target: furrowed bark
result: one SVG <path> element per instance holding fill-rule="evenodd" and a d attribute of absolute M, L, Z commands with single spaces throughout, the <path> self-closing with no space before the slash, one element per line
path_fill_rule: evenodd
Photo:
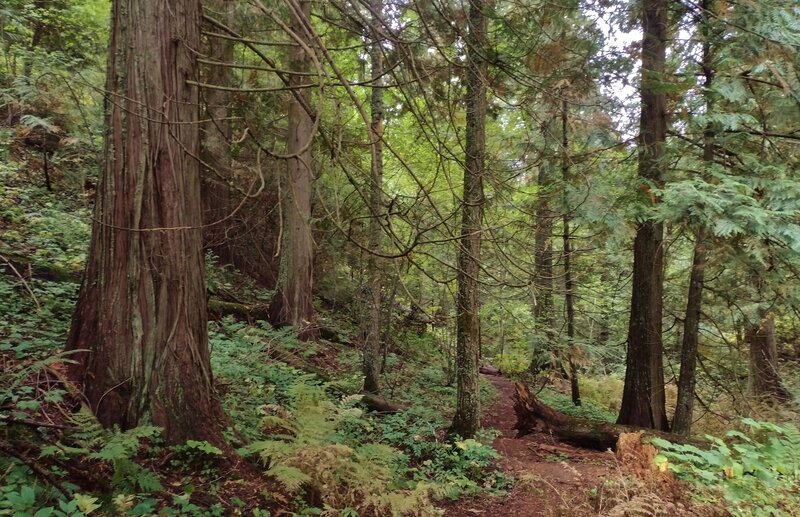
<path fill-rule="evenodd" d="M 70 375 L 82 384 L 87 401 L 102 424 L 127 429 L 148 422 L 162 427 L 168 444 L 196 438 L 226 447 L 221 431 L 223 413 L 213 390 L 206 324 L 200 178 L 196 157 L 199 151 L 197 88 L 187 83 L 197 75 L 196 51 L 199 47 L 201 9 L 198 0 L 116 0 L 113 7 L 107 78 L 105 161 L 98 188 L 90 250 L 85 275 L 66 348 L 78 352 L 79 364 L 72 366 Z"/>

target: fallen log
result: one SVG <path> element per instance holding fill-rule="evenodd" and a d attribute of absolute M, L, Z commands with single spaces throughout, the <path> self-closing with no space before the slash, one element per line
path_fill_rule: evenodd
<path fill-rule="evenodd" d="M 676 443 L 689 443 L 702 448 L 708 448 L 707 442 L 675 434 L 630 426 L 594 421 L 572 417 L 554 409 L 538 400 L 524 383 L 517 381 L 515 384 L 514 409 L 517 419 L 515 427 L 518 437 L 537 432 L 552 432 L 560 441 L 584 448 L 603 451 L 610 449 L 616 451 L 620 435 L 630 433 L 640 433 L 645 441 L 649 437 L 659 437 Z"/>
<path fill-rule="evenodd" d="M 218 320 L 225 316 L 229 316 L 252 323 L 257 320 L 262 320 L 269 321 L 269 304 L 248 304 L 222 300 L 215 298 L 208 298 L 208 313 L 211 320 Z M 320 338 L 328 341 L 332 343 L 349 346 L 353 346 L 352 341 L 342 336 L 336 331 L 329 327 L 319 325 L 316 330 Z"/>
<path fill-rule="evenodd" d="M 481 365 L 479 368 L 479 373 L 486 375 L 497 376 L 501 376 L 502 374 L 501 370 L 495 366 L 489 365 Z"/>
<path fill-rule="evenodd" d="M 4 248 L 0 249 L 0 269 L 6 273 L 15 276 L 21 276 L 28 280 L 34 278 L 56 282 L 73 283 L 80 283 L 82 276 L 82 271 L 75 271 L 63 266 L 54 264 L 34 263 L 26 256 Z"/>
<path fill-rule="evenodd" d="M 383 414 L 392 414 L 409 409 L 405 406 L 387 401 L 383 396 L 370 393 L 364 393 L 362 397 L 361 402 L 371 411 Z"/>
<path fill-rule="evenodd" d="M 213 299 L 208 299 L 208 310 L 209 318 L 213 320 L 218 320 L 225 316 L 230 315 L 236 318 L 252 322 L 258 320 L 268 320 L 268 304 L 245 304 Z"/>

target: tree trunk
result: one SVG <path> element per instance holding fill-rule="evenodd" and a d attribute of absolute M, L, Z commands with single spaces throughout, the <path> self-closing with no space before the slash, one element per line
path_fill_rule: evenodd
<path fill-rule="evenodd" d="M 695 373 L 698 347 L 699 327 L 701 314 L 702 294 L 704 281 L 705 259 L 705 229 L 699 228 L 696 233 L 693 262 L 691 271 L 684 325 L 683 340 L 681 350 L 681 361 L 676 408 L 672 429 L 674 433 L 688 435 L 691 431 L 696 379 Z"/>
<path fill-rule="evenodd" d="M 536 209 L 536 223 L 534 237 L 534 257 L 536 300 L 534 307 L 534 316 L 538 327 L 546 334 L 548 342 L 552 344 L 555 339 L 554 333 L 553 294 L 553 246 L 552 242 L 553 216 L 549 204 L 550 188 L 552 183 L 551 172 L 551 159 L 549 158 L 539 168 L 537 180 L 539 188 Z M 551 130 L 546 126 L 545 133 Z"/>
<path fill-rule="evenodd" d="M 32 33 L 30 41 L 27 48 L 28 52 L 32 54 L 39 46 L 47 28 L 47 23 L 42 18 L 48 3 L 46 0 L 34 0 L 32 7 L 34 15 L 31 29 Z M 33 82 L 31 78 L 33 62 L 31 55 L 24 57 L 22 75 L 25 81 L 29 84 Z"/>
<path fill-rule="evenodd" d="M 760 325 L 749 324 L 746 330 L 746 340 L 750 349 L 750 368 L 749 391 L 751 396 L 758 397 L 768 401 L 787 402 L 792 400 L 792 396 L 782 383 L 777 367 L 777 349 L 773 314 L 766 313 L 761 316 Z"/>
<path fill-rule="evenodd" d="M 696 379 L 696 368 L 702 300 L 702 295 L 705 273 L 706 250 L 705 246 L 706 232 L 701 226 L 695 233 L 695 241 L 693 261 L 691 272 L 684 326 L 676 410 L 673 421 L 673 433 L 688 435 L 691 431 Z M 706 112 L 710 113 L 713 107 L 710 89 L 714 78 L 713 57 L 711 50 L 711 26 L 707 13 L 712 12 L 714 0 L 703 0 L 701 7 L 701 31 L 704 37 L 703 46 L 702 65 L 704 76 L 704 89 Z M 704 132 L 704 141 L 703 160 L 709 164 L 713 162 L 714 154 L 714 132 L 709 125 Z"/>
<path fill-rule="evenodd" d="M 551 194 L 553 160 L 551 156 L 554 120 L 550 119 L 541 126 L 545 144 L 545 151 L 547 155 L 538 169 L 537 182 L 538 189 L 535 211 L 534 248 L 534 292 L 535 296 L 533 310 L 536 332 L 544 334 L 546 346 L 551 350 L 555 348 L 556 343 L 553 298 L 553 248 L 552 244 L 553 214 L 550 207 L 549 198 Z M 536 374 L 540 372 L 542 368 L 540 351 L 534 349 L 528 369 L 531 373 Z M 541 342 L 537 339 L 534 346 L 538 346 Z"/>
<path fill-rule="evenodd" d="M 226 218 L 233 209 L 230 193 L 231 139 L 230 109 L 232 102 L 232 91 L 209 88 L 202 91 L 205 114 L 201 127 L 201 157 L 203 164 L 201 189 L 203 205 L 204 246 L 213 250 L 224 264 L 231 261 L 231 253 L 227 236 L 232 224 Z M 232 63 L 234 55 L 234 44 L 232 40 L 208 36 L 207 53 L 209 60 L 221 63 Z M 210 84 L 226 87 L 233 86 L 233 68 L 210 64 L 204 81 Z M 221 21 L 228 23 L 232 22 L 234 6 L 233 0 L 214 0 L 209 2 L 209 7 L 224 14 Z"/>
<path fill-rule="evenodd" d="M 383 116 L 384 112 L 383 89 L 383 61 L 382 40 L 379 33 L 382 22 L 380 15 L 383 11 L 383 0 L 371 0 L 372 19 L 370 52 L 372 85 L 371 90 L 371 174 L 370 181 L 371 185 L 369 202 L 370 218 L 368 231 L 370 250 L 380 251 L 382 238 L 382 228 L 379 219 L 382 203 L 383 151 Z M 367 267 L 369 282 L 369 294 L 368 308 L 365 312 L 365 339 L 363 355 L 364 390 L 369 393 L 378 393 L 380 389 L 379 379 L 382 362 L 380 336 L 381 338 L 382 274 L 379 267 L 380 263 L 378 256 L 370 254 L 367 260 Z"/>
<path fill-rule="evenodd" d="M 634 256 L 631 309 L 629 327 L 625 384 L 618 423 L 664 430 L 668 429 L 665 405 L 662 347 L 662 309 L 664 257 L 663 252 L 663 224 L 650 219 L 639 226 L 634 242 Z M 663 83 L 665 69 L 667 14 L 666 0 L 644 0 L 642 53 L 641 110 L 639 152 L 639 175 L 642 180 L 641 189 L 656 202 L 650 191 L 650 184 L 659 186 L 663 183 L 664 149 L 666 134 L 666 110 Z"/>
<path fill-rule="evenodd" d="M 485 42 L 487 23 L 483 12 L 484 0 L 470 0 L 468 13 L 466 103 L 466 152 L 464 172 L 464 185 L 460 242 L 458 262 L 457 329 L 456 371 L 457 391 L 456 409 L 451 431 L 465 438 L 472 438 L 480 427 L 478 376 L 478 364 L 480 349 L 480 333 L 478 280 L 480 269 L 481 231 L 484 199 L 483 188 L 483 177 L 485 165 L 485 119 L 487 107 L 485 83 L 486 79 Z"/>
<path fill-rule="evenodd" d="M 118 0 L 113 3 L 112 26 L 108 57 L 105 162 L 98 187 L 92 238 L 85 275 L 66 348 L 77 353 L 78 364 L 71 367 L 71 376 L 82 383 L 87 401 L 102 424 L 127 429 L 148 422 L 162 427 L 169 444 L 196 438 L 224 446 L 220 424 L 224 416 L 213 391 L 209 357 L 202 243 L 200 177 L 196 156 L 199 151 L 197 88 L 186 83 L 197 75 L 201 7 L 197 0 L 147 1 Z"/>
<path fill-rule="evenodd" d="M 314 245 L 311 230 L 312 166 L 312 151 L 313 127 L 312 120 L 303 105 L 310 106 L 311 95 L 308 88 L 300 88 L 290 101 L 288 116 L 288 133 L 286 174 L 283 182 L 283 219 L 280 272 L 270 311 L 273 325 L 293 325 L 301 339 L 310 339 L 316 335 L 312 301 Z M 300 44 L 293 40 L 290 52 L 289 66 L 292 74 L 289 80 L 289 88 L 296 88 L 308 83 L 307 74 L 311 72 L 310 58 Z M 310 0 L 298 0 L 297 5 L 299 9 L 291 14 L 291 30 L 308 44 L 313 45 L 306 26 L 310 21 Z"/>
<path fill-rule="evenodd" d="M 574 298 L 574 285 L 571 266 L 572 257 L 570 224 L 571 220 L 571 210 L 569 203 L 567 188 L 569 184 L 569 172 L 570 167 L 568 149 L 569 144 L 568 133 L 568 102 L 565 98 L 562 102 L 562 170 L 564 207 L 563 220 L 563 259 L 565 292 L 564 290 L 568 346 L 567 357 L 570 368 L 571 397 L 574 406 L 580 406 L 581 404 L 577 364 L 575 362 L 575 345 L 574 341 L 575 329 Z"/>

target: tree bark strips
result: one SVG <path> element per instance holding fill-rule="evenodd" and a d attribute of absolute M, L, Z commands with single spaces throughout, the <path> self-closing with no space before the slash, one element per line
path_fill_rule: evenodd
<path fill-rule="evenodd" d="M 487 30 L 487 21 L 483 11 L 486 7 L 483 0 L 470 0 L 468 13 L 466 103 L 466 149 L 460 244 L 459 248 L 457 280 L 458 285 L 457 306 L 456 380 L 457 384 L 456 410 L 451 428 L 452 432 L 466 438 L 473 437 L 480 427 L 479 393 L 478 386 L 478 365 L 480 350 L 479 290 L 480 259 L 484 197 L 483 188 L 483 178 L 485 167 L 485 121 L 487 106 L 485 85 L 487 69 L 485 54 L 485 41 Z"/>
<path fill-rule="evenodd" d="M 224 416 L 213 391 L 206 324 L 200 181 L 199 165 L 198 91 L 186 81 L 196 78 L 201 9 L 198 0 L 114 0 L 108 62 L 106 114 L 105 162 L 98 187 L 92 236 L 85 274 L 66 349 L 75 352 L 79 363 L 71 367 L 70 375 L 82 384 L 87 401 L 103 425 L 130 428 L 148 422 L 162 427 L 169 444 L 196 438 L 224 446 L 220 423 Z"/>
<path fill-rule="evenodd" d="M 666 414 L 663 370 L 662 343 L 663 270 L 664 266 L 663 241 L 663 224 L 652 219 L 640 224 L 634 242 L 634 259 L 625 384 L 618 423 L 656 429 L 667 430 L 669 426 Z M 661 187 L 664 176 L 664 147 L 666 136 L 666 108 L 663 84 L 665 68 L 668 13 L 666 0 L 644 0 L 641 81 L 641 109 L 639 147 L 639 173 L 642 191 L 656 203 L 650 186 Z"/>

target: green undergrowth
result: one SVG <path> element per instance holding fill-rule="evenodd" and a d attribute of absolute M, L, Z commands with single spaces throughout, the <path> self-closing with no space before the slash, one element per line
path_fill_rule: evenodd
<path fill-rule="evenodd" d="M 79 277 L 83 269 L 90 235 L 90 209 L 81 189 L 62 191 L 55 195 L 44 188 L 30 183 L 30 171 L 26 162 L 17 160 L 6 148 L 0 148 L 0 228 L 2 235 L 0 242 L 0 253 L 12 262 L 24 262 L 35 268 L 46 269 L 48 276 L 63 280 Z"/>
<path fill-rule="evenodd" d="M 225 408 L 235 425 L 230 436 L 244 438 L 240 452 L 261 462 L 267 474 L 278 480 L 290 494 L 297 496 L 297 510 L 312 514 L 318 511 L 328 515 L 354 515 L 366 511 L 381 515 L 435 515 L 433 501 L 480 493 L 503 494 L 513 482 L 492 466 L 498 455 L 488 444 L 494 437 L 487 432 L 478 441 L 445 436 L 446 423 L 442 408 L 452 405 L 453 389 L 444 385 L 444 376 L 433 367 L 424 368 L 421 375 L 405 376 L 407 382 L 395 386 L 396 400 L 404 403 L 406 395 L 418 405 L 393 415 L 378 416 L 367 413 L 360 405 L 361 377 L 356 371 L 356 352 L 344 352 L 339 359 L 344 369 L 333 378 L 323 378 L 286 364 L 280 358 L 311 358 L 319 349 L 319 343 L 299 343 L 289 332 L 271 329 L 267 324 L 251 325 L 226 319 L 211 325 L 212 366 L 221 389 Z M 388 364 L 390 374 L 397 365 L 397 357 L 392 357 Z M 486 400 L 493 396 L 489 389 L 483 389 Z"/>
<path fill-rule="evenodd" d="M 80 396 L 60 381 L 61 364 L 71 359 L 60 351 L 66 339 L 90 236 L 90 214 L 81 189 L 52 193 L 39 186 L 37 172 L 2 145 L 0 167 L 0 254 L 26 266 L 19 271 L 24 280 L 9 271 L 0 276 L 0 439 L 0 515 L 31 516 L 133 515 L 268 515 L 261 503 L 293 508 L 297 515 L 439 515 L 434 502 L 471 495 L 504 494 L 514 481 L 493 467 L 498 455 L 489 445 L 495 435 L 487 431 L 474 440 L 445 435 L 456 390 L 447 373 L 437 337 L 431 333 L 401 332 L 395 339 L 397 353 L 388 355 L 384 383 L 387 399 L 410 406 L 409 410 L 383 417 L 368 413 L 361 403 L 360 351 L 353 347 L 334 347 L 326 342 L 299 342 L 289 329 L 277 331 L 264 322 L 247 323 L 228 318 L 209 323 L 209 342 L 216 387 L 231 424 L 225 436 L 282 488 L 282 492 L 263 488 L 269 495 L 247 501 L 226 493 L 225 478 L 218 470 L 221 451 L 206 442 L 191 442 L 171 448 L 162 443 L 160 429 L 148 425 L 125 431 L 103 429 L 88 411 L 80 409 Z M 272 294 L 207 255 L 208 288 L 211 295 L 227 300 L 232 296 L 246 303 L 266 303 Z M 347 337 L 355 332 L 349 315 L 320 311 L 320 321 Z M 490 384 L 481 383 L 481 401 L 487 406 L 496 395 Z M 12 449 L 25 452 L 19 458 L 7 452 Z"/>
<path fill-rule="evenodd" d="M 705 437 L 711 442 L 711 447 L 704 450 L 689 444 L 677 444 L 658 438 L 651 440 L 661 451 L 655 462 L 663 468 L 667 468 L 678 477 L 693 482 L 697 488 L 696 497 L 706 502 L 717 502 L 724 499 L 726 509 L 736 516 L 757 516 L 800 515 L 800 432 L 796 426 L 744 419 L 742 423 L 742 430 L 730 430 L 723 439 L 710 436 Z"/>

